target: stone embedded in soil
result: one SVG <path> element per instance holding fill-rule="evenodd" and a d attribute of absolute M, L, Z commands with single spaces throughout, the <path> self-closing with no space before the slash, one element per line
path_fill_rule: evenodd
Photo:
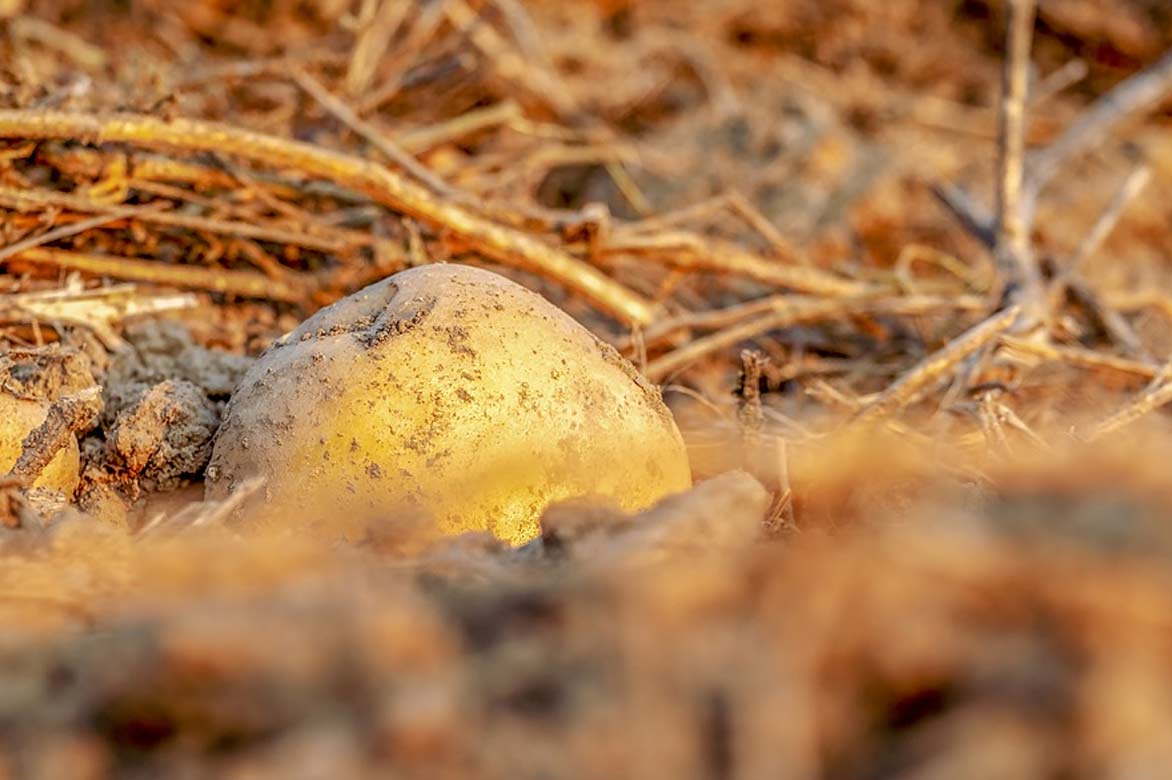
<path fill-rule="evenodd" d="M 186 380 L 166 380 L 143 390 L 120 412 L 107 432 L 107 452 L 131 474 L 149 482 L 158 490 L 176 486 L 181 476 L 198 474 L 206 466 L 211 454 L 212 440 L 219 422 L 217 411 L 201 388 Z"/>

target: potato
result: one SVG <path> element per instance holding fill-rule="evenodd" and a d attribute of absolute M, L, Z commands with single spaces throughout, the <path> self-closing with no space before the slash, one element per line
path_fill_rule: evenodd
<path fill-rule="evenodd" d="M 16 463 L 22 451 L 22 444 L 26 436 L 43 422 L 49 410 L 49 403 L 22 398 L 0 391 L 0 475 L 9 472 Z M 79 447 L 76 439 L 71 437 L 66 446 L 56 454 L 33 483 L 33 487 L 51 489 L 71 497 L 78 485 L 80 465 Z"/>
<path fill-rule="evenodd" d="M 396 274 L 320 311 L 265 352 L 234 391 L 216 440 L 207 481 L 208 498 L 222 498 L 251 477 L 265 478 L 264 505 L 252 507 L 259 522 L 287 524 L 305 521 L 334 533 L 354 531 L 397 512 L 427 513 L 444 534 L 484 529 L 515 545 L 537 536 L 541 512 L 554 501 L 594 495 L 606 497 L 626 509 L 640 509 L 690 485 L 690 471 L 682 439 L 657 390 L 611 348 L 543 298 L 497 274 L 467 266 L 431 264 Z"/>

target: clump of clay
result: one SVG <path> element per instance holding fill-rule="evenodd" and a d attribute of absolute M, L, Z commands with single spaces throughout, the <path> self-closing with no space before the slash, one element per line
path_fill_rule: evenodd
<path fill-rule="evenodd" d="M 100 430 L 83 442 L 83 471 L 77 506 L 111 525 L 122 526 L 134 522 L 130 515 L 139 500 L 152 493 L 172 490 L 199 476 L 210 457 L 212 440 L 230 391 L 251 364 L 253 359 L 197 345 L 183 323 L 164 320 L 144 320 L 128 324 L 125 334 L 127 346 L 114 354 L 103 378 L 104 407 Z"/>
<path fill-rule="evenodd" d="M 444 533 L 487 530 L 515 545 L 538 536 L 540 515 L 552 502 L 588 495 L 609 497 L 624 510 L 638 510 L 690 485 L 690 470 L 681 437 L 658 392 L 612 349 L 543 298 L 501 276 L 465 266 L 435 264 L 399 273 L 319 312 L 273 346 L 252 367 L 230 400 L 207 475 L 209 498 L 220 498 L 254 476 L 266 480 L 267 503 L 252 512 L 275 524 L 309 522 L 334 532 L 352 530 L 399 513 L 426 512 Z"/>
<path fill-rule="evenodd" d="M 129 473 L 154 490 L 174 488 L 182 476 L 195 474 L 203 470 L 211 456 L 212 442 L 218 423 L 216 410 L 200 388 L 186 380 L 168 380 L 142 390 L 117 416 L 106 435 L 107 453 Z"/>

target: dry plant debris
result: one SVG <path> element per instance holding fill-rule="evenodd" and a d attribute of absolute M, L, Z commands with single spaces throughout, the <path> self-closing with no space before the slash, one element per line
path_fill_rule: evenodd
<path fill-rule="evenodd" d="M 1172 761 L 1168 480 L 1172 281 L 1168 268 L 1172 11 L 1154 0 L 267 0 L 0 1 L 0 410 L 33 410 L 0 418 L 11 473 L 0 476 L 0 777 L 454 777 L 1109 777 L 1156 773 Z M 595 501 L 550 506 L 533 541 L 515 548 L 479 532 L 440 539 L 411 513 L 373 519 L 336 545 L 248 523 L 248 505 L 274 487 L 256 478 L 203 502 L 208 459 L 234 389 L 273 341 L 330 304 L 409 267 L 451 262 L 486 266 L 540 293 L 659 382 L 686 444 L 695 488 L 636 515 Z M 37 485 L 57 459 L 70 461 L 56 491 Z"/>

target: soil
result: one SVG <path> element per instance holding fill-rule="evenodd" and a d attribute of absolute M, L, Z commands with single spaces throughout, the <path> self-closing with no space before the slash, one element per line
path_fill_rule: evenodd
<path fill-rule="evenodd" d="M 1172 420 L 1169 416 L 1171 78 L 1149 80 L 1159 97 L 1065 160 L 1040 192 L 1026 241 L 1045 289 L 1038 321 L 1004 315 L 1024 287 L 998 251 L 999 115 L 1008 15 L 1022 0 L 373 0 L 0 1 L 0 402 L 36 405 L 45 422 L 0 441 L 29 471 L 79 450 L 80 482 L 72 495 L 32 487 L 33 473 L 0 474 L 0 778 L 473 778 L 1079 778 L 1159 776 L 1172 764 Z M 253 482 L 203 500 L 212 447 L 235 390 L 258 357 L 330 304 L 406 268 L 443 261 L 488 267 L 539 293 L 599 336 L 602 359 L 666 402 L 687 446 L 695 488 L 636 514 L 590 498 L 549 507 L 536 539 L 515 548 L 486 532 L 444 536 L 419 512 L 351 518 L 359 530 L 343 540 L 248 521 Z M 1172 15 L 1162 0 L 1039 1 L 1029 63 L 1025 171 L 1121 83 L 1168 68 Z M 387 321 L 381 309 L 308 333 L 363 333 L 373 348 L 419 321 Z M 468 347 L 463 323 L 428 321 L 457 354 Z M 363 478 L 386 482 L 395 464 L 370 463 Z"/>
<path fill-rule="evenodd" d="M 122 467 L 141 480 L 151 480 L 150 490 L 173 488 L 180 477 L 200 474 L 210 459 L 212 440 L 219 425 L 219 416 L 201 388 L 184 380 L 168 380 L 144 389 L 122 405 L 108 431 L 107 454 L 118 459 Z"/>
<path fill-rule="evenodd" d="M 95 385 L 94 368 L 88 356 L 80 350 L 64 348 L 59 345 L 50 345 L 43 348 L 7 350 L 0 358 L 0 390 L 19 399 L 52 402 Z"/>

